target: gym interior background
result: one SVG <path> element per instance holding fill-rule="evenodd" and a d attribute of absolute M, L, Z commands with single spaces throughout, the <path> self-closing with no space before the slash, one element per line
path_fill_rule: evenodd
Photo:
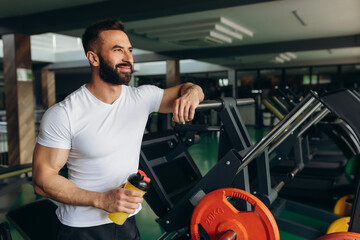
<path fill-rule="evenodd" d="M 249 0 L 237 0 L 149 1 L 81 0 L 27 1 L 23 0 L 1 1 L 0 16 L 0 145 L 1 156 L 0 222 L 9 222 L 13 239 L 40 239 L 28 236 L 44 228 L 40 222 L 25 230 L 15 217 L 30 218 L 30 212 L 18 212 L 10 217 L 8 213 L 39 199 L 31 189 L 31 154 L 26 155 L 22 143 L 34 138 L 43 112 L 54 102 L 59 102 L 77 88 L 89 81 L 91 74 L 80 40 L 84 27 L 97 20 L 108 18 L 122 19 L 134 49 L 135 69 L 131 85 L 153 84 L 163 88 L 185 82 L 193 82 L 203 87 L 206 101 L 230 97 L 253 99 L 254 103 L 237 108 L 253 145 L 257 143 L 277 125 L 305 97 L 312 91 L 319 96 L 343 88 L 359 93 L 360 74 L 360 0 L 287 0 L 281 1 Z M 302 175 L 307 181 L 291 182 L 279 192 L 278 196 L 310 206 L 332 212 L 335 203 L 342 195 L 354 193 L 354 183 L 346 182 L 345 168 L 358 157 L 358 139 L 342 126 L 340 130 L 336 127 L 329 129 L 328 125 L 336 125 L 340 120 L 336 116 L 314 124 L 306 135 L 311 151 L 324 159 L 315 161 L 321 167 L 308 169 L 313 172 Z M 219 161 L 220 131 L 195 129 L 201 140 L 196 144 L 186 147 L 187 158 L 193 159 L 203 176 Z M 314 230 L 308 236 L 279 225 L 281 239 L 313 239 L 325 234 L 329 223 L 288 211 L 281 215 L 291 221 L 308 224 Z M 159 216 L 146 203 L 139 217 L 141 234 L 145 240 L 156 239 L 166 231 L 156 220 Z M 153 137 L 174 128 L 167 115 L 151 114 L 145 134 Z M 192 125 L 223 126 L 223 120 L 217 110 L 198 111 Z M 323 175 L 335 170 L 343 172 L 333 176 L 330 187 L 324 183 Z M 28 56 L 20 60 L 22 46 L 28 44 Z M 281 170 L 272 168 L 271 180 L 279 178 Z M 25 125 L 22 119 L 30 116 L 34 119 Z M 28 42 L 21 40 L 28 37 Z M 28 132 L 35 132 L 29 137 Z"/>

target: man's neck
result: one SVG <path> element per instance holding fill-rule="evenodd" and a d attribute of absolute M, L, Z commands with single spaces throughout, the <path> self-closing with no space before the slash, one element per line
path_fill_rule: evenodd
<path fill-rule="evenodd" d="M 114 103 L 120 96 L 121 95 L 122 85 L 115 85 L 105 82 L 101 79 L 95 79 L 93 78 L 91 82 L 87 84 L 86 83 L 86 88 L 97 98 L 101 101 L 105 103 L 110 104 Z"/>

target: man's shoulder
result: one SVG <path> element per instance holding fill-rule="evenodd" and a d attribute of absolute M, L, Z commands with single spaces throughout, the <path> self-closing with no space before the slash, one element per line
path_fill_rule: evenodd
<path fill-rule="evenodd" d="M 126 86 L 126 91 L 125 95 L 129 98 L 132 98 L 137 100 L 138 101 L 146 102 L 151 101 L 154 99 L 158 99 L 162 94 L 163 90 L 153 85 L 143 85 L 136 87 Z"/>
<path fill-rule="evenodd" d="M 127 86 L 127 90 L 136 94 L 152 94 L 157 93 L 162 91 L 162 89 L 154 85 L 140 85 L 142 86 L 135 87 Z"/>

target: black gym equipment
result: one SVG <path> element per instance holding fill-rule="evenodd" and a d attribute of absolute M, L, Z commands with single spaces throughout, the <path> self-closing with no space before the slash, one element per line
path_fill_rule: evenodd
<path fill-rule="evenodd" d="M 10 225 L 6 222 L 4 222 L 0 224 L 0 239 L 3 240 L 12 240 L 11 234 L 9 226 Z"/>
<path fill-rule="evenodd" d="M 290 111 L 277 126 L 258 143 L 252 146 L 248 138 L 248 135 L 239 115 L 234 100 L 224 99 L 218 103 L 221 107 L 217 108 L 222 122 L 221 131 L 222 136 L 219 145 L 219 161 L 203 178 L 198 178 L 192 183 L 192 187 L 178 196 L 176 203 L 171 208 L 171 204 L 161 206 L 162 210 L 157 221 L 168 233 L 181 230 L 189 226 L 190 217 L 193 210 L 199 200 L 207 194 L 216 189 L 227 187 L 235 187 L 250 191 L 250 179 L 246 170 L 249 164 L 256 159 L 256 196 L 269 206 L 277 206 L 274 212 L 280 228 L 293 232 L 298 235 L 310 238 L 315 238 L 321 236 L 322 232 L 299 224 L 293 223 L 280 218 L 276 210 L 280 209 L 289 208 L 296 210 L 300 212 L 329 223 L 339 218 L 337 215 L 324 211 L 277 198 L 278 193 L 287 182 L 303 169 L 304 165 L 304 159 L 299 158 L 297 163 L 287 175 L 288 177 L 275 184 L 270 181 L 270 172 L 269 155 L 287 139 L 294 135 L 299 148 L 302 146 L 299 140 L 302 134 L 326 115 L 329 110 L 324 105 L 314 92 L 306 97 Z M 153 201 L 162 202 L 168 202 L 171 197 L 166 194 L 156 194 L 156 199 L 148 196 L 147 201 L 151 207 Z M 163 182 L 157 181 L 162 177 L 157 176 L 152 169 L 148 169 L 147 175 L 153 175 L 153 188 L 163 188 Z M 142 157 L 140 161 L 141 166 L 149 167 L 146 159 Z M 160 239 L 164 239 L 169 234 L 164 234 Z M 206 107 L 206 103 L 201 105 Z M 359 104 L 357 101 L 353 104 Z M 179 233 L 179 236 L 185 236 Z M 176 174 L 181 174 L 180 171 Z M 188 162 L 192 160 L 187 159 Z M 190 167 L 186 169 L 193 169 Z M 193 165 L 188 163 L 189 166 Z M 277 200 L 276 204 L 273 203 Z"/>
<path fill-rule="evenodd" d="M 44 198 L 35 201 L 26 205 L 20 207 L 9 211 L 6 216 L 9 221 L 19 232 L 25 239 L 44 240 L 53 239 L 54 235 L 57 231 L 58 227 L 60 226 L 55 213 L 57 206 L 54 202 L 48 199 Z M 41 226 L 41 228 L 38 227 Z"/>
<path fill-rule="evenodd" d="M 272 176 L 276 179 L 280 179 L 292 168 L 296 165 L 302 164 L 302 170 L 295 180 L 286 185 L 282 191 L 282 196 L 289 197 L 304 197 L 310 199 L 328 200 L 332 198 L 336 198 L 353 191 L 353 186 L 349 182 L 345 176 L 345 170 L 348 159 L 360 153 L 360 143 L 354 136 L 352 129 L 348 125 L 348 124 L 333 114 L 329 113 L 328 109 L 323 109 L 316 122 L 306 131 L 296 132 L 297 136 L 291 136 L 283 143 L 274 150 L 270 156 Z M 315 130 L 323 135 L 326 134 L 331 140 L 321 139 L 321 146 L 319 140 L 313 140 L 312 133 Z M 298 100 L 295 98 L 278 98 L 287 101 L 289 105 Z M 335 148 L 336 150 L 315 150 L 312 149 L 321 148 L 322 144 L 327 149 Z M 287 96 L 280 88 L 276 88 L 276 92 L 280 92 L 282 96 Z M 270 110 L 276 109 L 276 106 L 271 105 Z M 290 150 L 292 150 L 291 157 L 289 155 Z M 267 102 L 268 107 L 271 102 Z M 278 113 L 275 110 L 274 114 Z"/>

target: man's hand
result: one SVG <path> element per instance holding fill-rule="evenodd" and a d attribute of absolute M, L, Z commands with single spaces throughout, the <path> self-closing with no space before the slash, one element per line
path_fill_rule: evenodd
<path fill-rule="evenodd" d="M 199 104 L 204 98 L 203 90 L 197 85 L 190 83 L 187 83 L 170 88 L 164 90 L 164 95 L 160 106 L 159 113 L 168 113 L 173 112 L 173 121 L 183 123 L 193 120 L 196 108 Z"/>
<path fill-rule="evenodd" d="M 104 198 L 102 199 L 101 208 L 106 211 L 111 213 L 114 212 L 123 212 L 128 213 L 130 214 L 135 212 L 135 210 L 139 208 L 139 203 L 143 202 L 142 194 L 140 191 L 125 189 L 123 187 L 119 187 L 119 188 L 114 189 L 104 193 Z"/>
<path fill-rule="evenodd" d="M 197 91 L 186 91 L 186 93 L 185 93 L 175 100 L 174 105 L 173 112 L 173 116 L 172 121 L 177 122 L 184 123 L 193 120 L 195 114 L 195 110 L 196 108 L 199 104 L 199 99 Z"/>

